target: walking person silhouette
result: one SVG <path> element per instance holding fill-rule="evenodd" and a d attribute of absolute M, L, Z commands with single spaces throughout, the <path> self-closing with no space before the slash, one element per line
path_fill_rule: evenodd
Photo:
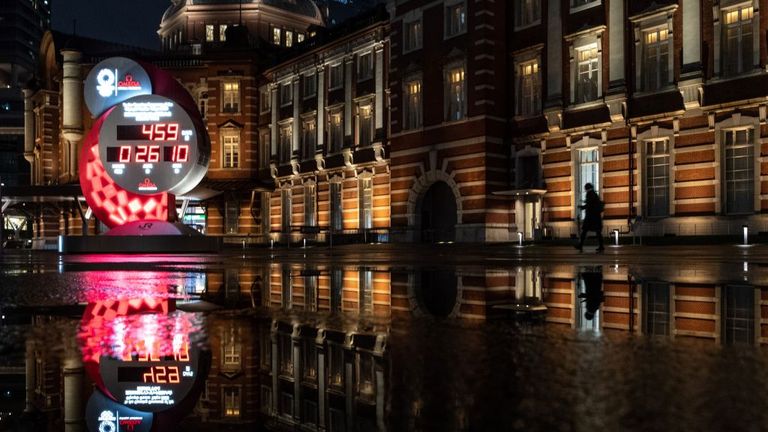
<path fill-rule="evenodd" d="M 588 234 L 588 232 L 593 231 L 597 234 L 598 244 L 597 253 L 604 252 L 604 247 L 602 235 L 602 213 L 604 208 L 604 204 L 600 199 L 591 183 L 586 183 L 584 187 L 586 194 L 585 202 L 577 208 L 585 211 L 585 216 L 582 222 L 581 227 L 580 239 L 579 243 L 576 247 L 580 252 L 583 251 L 583 245 Z"/>

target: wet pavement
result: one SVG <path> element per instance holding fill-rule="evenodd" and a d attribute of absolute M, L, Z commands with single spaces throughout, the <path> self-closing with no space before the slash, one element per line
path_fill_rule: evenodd
<path fill-rule="evenodd" d="M 709 430 L 760 431 L 768 426 L 768 246 L 609 247 L 603 255 L 562 247 L 495 245 L 370 245 L 333 248 L 251 249 L 206 256 L 63 256 L 45 252 L 11 251 L 3 254 L 0 274 L 0 430 L 191 430 L 464 431 Z"/>

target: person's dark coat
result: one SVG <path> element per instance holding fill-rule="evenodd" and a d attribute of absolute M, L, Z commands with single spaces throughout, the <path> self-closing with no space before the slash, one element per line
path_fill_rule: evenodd
<path fill-rule="evenodd" d="M 582 223 L 582 230 L 593 231 L 602 231 L 602 219 L 603 203 L 594 190 L 587 191 L 585 204 L 580 207 L 585 210 L 585 217 Z"/>

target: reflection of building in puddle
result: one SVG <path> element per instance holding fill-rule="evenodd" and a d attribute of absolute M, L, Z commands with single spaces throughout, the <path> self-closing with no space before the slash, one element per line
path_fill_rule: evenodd
<path fill-rule="evenodd" d="M 603 273 L 602 286 L 603 300 L 593 320 L 584 320 L 586 303 L 578 296 L 586 292 L 584 278 L 578 276 L 585 271 L 581 268 L 573 271 L 549 272 L 544 279 L 544 303 L 548 306 L 547 323 L 562 324 L 573 328 L 598 332 L 619 331 L 684 338 L 696 338 L 727 344 L 735 343 L 768 344 L 768 288 L 741 284 L 713 283 L 709 281 L 686 278 L 679 281 L 666 281 L 627 274 L 625 269 Z"/>
<path fill-rule="evenodd" d="M 358 429 L 371 430 L 383 428 L 386 391 L 388 326 L 333 318 L 328 307 L 325 313 L 306 314 L 304 301 L 297 296 L 298 310 L 286 310 L 278 300 L 271 312 L 255 317 L 230 316 L 223 314 L 210 315 L 208 321 L 213 363 L 207 384 L 195 413 L 206 423 L 224 423 L 247 424 L 265 418 L 272 422 L 336 430 Z"/>

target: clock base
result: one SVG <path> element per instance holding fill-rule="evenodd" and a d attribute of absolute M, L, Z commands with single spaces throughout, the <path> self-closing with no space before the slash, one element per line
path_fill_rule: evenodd
<path fill-rule="evenodd" d="M 112 229 L 103 235 L 93 236 L 58 236 L 58 253 L 77 254 L 164 253 L 180 254 L 197 253 L 215 253 L 221 251 L 223 245 L 222 238 L 205 236 L 184 224 L 161 221 L 136 221 Z"/>

